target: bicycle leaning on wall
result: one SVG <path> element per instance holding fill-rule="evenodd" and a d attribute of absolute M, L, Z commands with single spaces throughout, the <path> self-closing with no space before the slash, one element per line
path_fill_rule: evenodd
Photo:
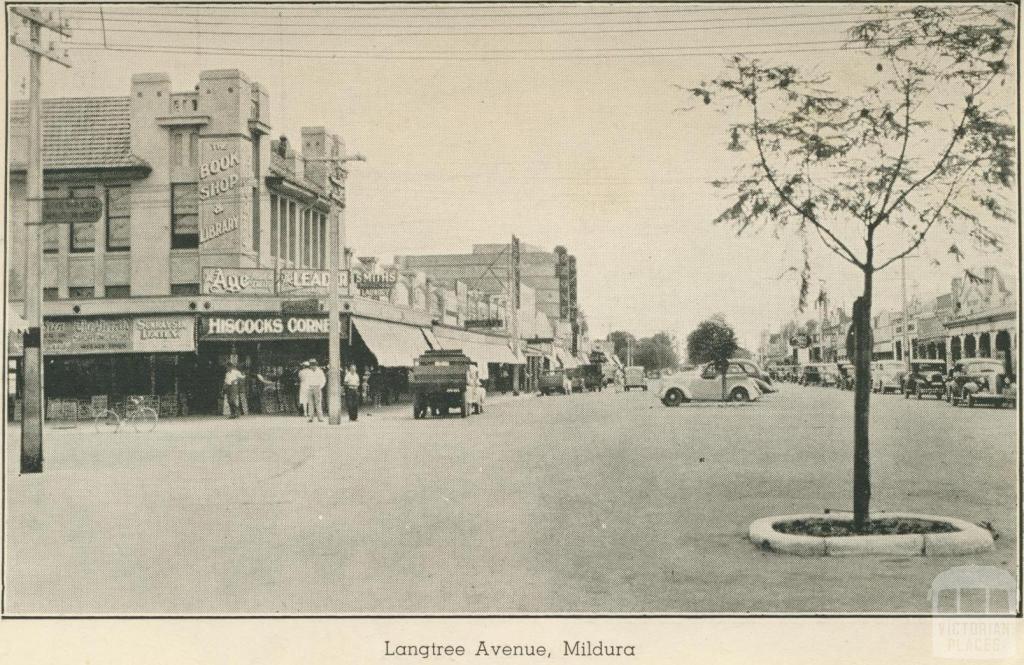
<path fill-rule="evenodd" d="M 144 406 L 142 397 L 128 397 L 126 413 L 123 419 L 114 411 L 110 409 L 105 409 L 97 413 L 94 418 L 94 422 L 97 433 L 113 434 L 119 431 L 123 423 L 130 423 L 134 428 L 136 432 L 145 433 L 151 432 L 155 429 L 158 419 L 158 414 L 153 408 Z"/>

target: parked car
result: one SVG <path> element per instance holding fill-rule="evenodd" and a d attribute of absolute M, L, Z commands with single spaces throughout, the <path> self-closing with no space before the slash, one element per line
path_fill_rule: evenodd
<path fill-rule="evenodd" d="M 944 396 L 946 391 L 946 363 L 942 360 L 932 360 L 930 361 L 912 361 L 910 365 L 910 372 L 904 376 L 902 391 L 905 397 L 909 399 L 912 394 L 921 399 L 923 395 L 933 395 L 941 400 Z"/>
<path fill-rule="evenodd" d="M 872 366 L 872 391 L 883 394 L 890 392 L 900 392 L 903 387 L 903 379 L 906 373 L 906 364 L 900 360 L 885 360 L 874 362 Z"/>
<path fill-rule="evenodd" d="M 807 386 L 812 385 L 821 385 L 822 381 L 822 377 L 821 366 L 814 364 L 809 364 L 801 367 L 799 377 L 797 382 L 801 385 Z"/>
<path fill-rule="evenodd" d="M 983 404 L 991 404 L 997 406 L 1005 406 L 1016 402 L 1016 386 L 1005 380 L 1005 368 L 1000 360 L 988 358 L 971 358 L 961 360 L 954 365 L 950 379 L 947 383 L 947 399 L 954 405 L 964 405 L 968 407 Z"/>
<path fill-rule="evenodd" d="M 556 393 L 567 395 L 571 393 L 572 389 L 571 381 L 566 375 L 564 370 L 557 369 L 543 372 L 539 378 L 539 390 L 542 395 L 550 395 Z"/>
<path fill-rule="evenodd" d="M 644 368 L 640 366 L 630 366 L 625 368 L 624 377 L 624 387 L 627 392 L 632 388 L 640 388 L 645 391 L 648 389 L 647 380 L 645 373 Z"/>
<path fill-rule="evenodd" d="M 777 392 L 777 388 L 773 387 L 771 375 L 751 360 L 745 359 L 730 359 L 730 372 L 735 367 L 755 380 L 762 393 L 767 394 Z"/>
<path fill-rule="evenodd" d="M 708 363 L 694 370 L 674 375 L 665 379 L 659 392 L 659 397 L 666 406 L 677 406 L 688 401 L 722 401 L 722 382 L 721 377 L 714 363 Z M 726 386 L 725 399 L 729 401 L 749 401 L 756 400 L 763 394 L 756 379 L 731 362 L 726 374 Z"/>
<path fill-rule="evenodd" d="M 570 381 L 571 389 L 572 392 L 584 392 L 586 389 L 584 367 L 582 366 L 581 366 L 568 370 L 567 375 Z"/>

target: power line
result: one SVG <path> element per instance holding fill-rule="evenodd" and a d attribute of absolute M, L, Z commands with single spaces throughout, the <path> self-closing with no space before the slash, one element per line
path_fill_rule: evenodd
<path fill-rule="evenodd" d="M 332 18 L 401 18 L 407 16 L 408 12 L 477 9 L 494 9 L 493 13 L 475 14 L 438 14 L 435 18 L 499 18 L 581 16 L 621 16 L 644 15 L 768 11 L 784 9 L 782 7 L 766 4 L 722 7 L 681 7 L 669 9 L 635 9 L 611 11 L 598 11 L 594 10 L 571 12 L 560 9 L 552 12 L 538 12 L 496 13 L 512 11 L 517 8 L 506 6 L 491 7 L 486 5 L 475 7 L 461 5 L 457 7 L 429 6 L 425 7 L 407 6 L 397 9 L 392 7 L 382 8 L 402 12 L 395 14 L 383 14 L 379 12 L 365 14 L 337 13 L 352 11 L 334 7 L 302 8 L 277 8 L 262 6 L 213 5 L 217 7 L 233 7 L 239 11 L 232 13 L 221 13 L 214 11 L 204 11 L 200 13 L 166 12 L 107 12 L 107 15 L 179 17 L 201 18 L 208 17 L 235 17 L 241 14 L 252 17 L 263 16 L 270 18 L 302 18 L 326 16 Z M 823 8 L 828 6 L 820 3 L 786 5 L 800 9 Z M 78 9 L 68 15 L 94 16 L 99 14 L 97 10 Z M 182 4 L 183 9 L 204 9 L 210 7 Z M 433 18 L 428 14 L 417 14 L 415 18 Z M 268 14 L 259 14 L 254 11 L 272 12 Z M 360 9 L 373 9 L 368 6 Z"/>
<path fill-rule="evenodd" d="M 681 49 L 720 49 L 774 47 L 779 46 L 831 45 L 850 44 L 850 40 L 820 40 L 812 41 L 777 42 L 765 43 L 716 44 L 707 46 L 677 46 L 608 47 L 555 48 L 549 49 L 427 49 L 393 50 L 339 49 L 263 49 L 259 49 L 263 54 L 272 55 L 292 53 L 307 54 L 396 55 L 461 54 L 475 53 L 494 54 L 585 53 L 659 51 L 677 51 Z M 136 45 L 132 44 L 114 45 L 95 43 L 78 43 L 76 47 L 112 47 L 167 48 L 180 49 L 183 54 L 195 51 L 194 47 L 158 44 Z M 229 47 L 217 46 L 217 51 L 236 52 L 251 52 L 256 47 Z"/>
<path fill-rule="evenodd" d="M 313 59 L 362 60 L 409 60 L 472 61 L 547 60 L 628 59 L 642 58 L 699 57 L 745 55 L 761 55 L 824 52 L 855 52 L 881 49 L 887 47 L 880 45 L 865 47 L 861 46 L 854 49 L 829 48 L 713 52 L 645 53 L 604 54 L 584 55 L 554 55 L 531 57 L 487 56 L 449 56 L 437 55 L 415 56 L 395 56 L 328 54 L 308 54 L 268 52 L 255 49 L 244 52 L 227 52 L 219 50 L 202 48 L 183 50 L 188 47 L 151 48 L 147 47 L 123 47 L 113 46 L 105 47 L 101 46 L 90 46 L 68 47 L 72 50 L 83 51 L 103 51 L 185 55 L 220 55 L 240 57 L 258 57 L 275 56 L 283 58 Z"/>
<path fill-rule="evenodd" d="M 858 11 L 842 13 L 791 14 L 775 16 L 760 16 L 722 17 L 689 19 L 621 21 L 623 20 L 562 23 L 449 23 L 392 23 L 362 24 L 349 26 L 362 29 L 369 28 L 402 29 L 409 28 L 482 28 L 505 27 L 512 28 L 566 26 L 572 27 L 658 25 L 677 24 L 685 25 L 742 21 L 771 21 L 810 18 L 836 18 L 857 16 L 861 17 L 878 16 L 870 12 Z M 110 13 L 93 18 L 76 18 L 76 21 L 86 21 L 101 22 L 104 15 L 107 22 L 188 25 L 198 24 L 203 26 L 226 25 L 272 28 L 329 27 L 350 27 L 344 25 L 326 24 L 322 21 L 307 23 L 290 22 L 284 23 L 256 22 L 232 20 L 212 20 L 192 21 L 185 19 L 164 20 L 160 19 L 151 19 L 144 15 L 134 18 L 110 18 Z M 909 12 L 896 12 L 892 16 L 905 15 Z M 96 29 L 80 26 L 79 29 L 92 30 Z M 438 17 L 438 21 L 446 20 Z"/>
<path fill-rule="evenodd" d="M 108 28 L 107 32 L 121 32 L 139 34 L 178 34 L 199 37 L 251 36 L 258 37 L 276 36 L 307 37 L 418 37 L 439 36 L 456 37 L 491 36 L 570 35 L 628 34 L 637 33 L 685 32 L 732 29 L 736 30 L 793 27 L 818 27 L 830 25 L 849 25 L 862 23 L 864 19 L 848 20 L 811 22 L 779 23 L 768 26 L 761 24 L 729 25 L 713 25 L 628 29 L 628 28 L 593 30 L 554 30 L 447 32 L 396 32 L 392 33 L 370 32 L 291 32 L 269 31 L 222 31 L 153 29 L 131 28 Z M 79 27 L 78 31 L 101 32 L 101 28 L 89 28 Z M 897 21 L 905 19 L 888 18 L 879 21 Z M 908 21 L 917 20 L 912 17 L 907 17 Z"/>

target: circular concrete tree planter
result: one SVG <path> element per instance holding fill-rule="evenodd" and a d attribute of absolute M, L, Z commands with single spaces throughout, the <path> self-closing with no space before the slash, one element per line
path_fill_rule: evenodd
<path fill-rule="evenodd" d="M 843 536 L 817 536 L 783 533 L 774 529 L 777 524 L 798 520 L 850 521 L 851 513 L 830 514 L 789 515 L 763 518 L 750 525 L 749 536 L 751 542 L 765 550 L 802 556 L 845 556 L 868 555 L 929 556 L 966 555 L 992 550 L 994 543 L 992 535 L 988 530 L 963 520 L 946 517 L 908 513 L 886 513 L 875 516 L 879 518 L 920 520 L 948 524 L 955 530 L 949 532 L 928 534 L 865 535 Z"/>

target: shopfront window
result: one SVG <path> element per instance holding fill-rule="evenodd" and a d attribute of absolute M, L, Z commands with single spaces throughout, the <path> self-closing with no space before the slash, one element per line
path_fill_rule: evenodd
<path fill-rule="evenodd" d="M 106 191 L 106 204 L 107 228 L 106 247 L 108 251 L 128 251 L 130 247 L 130 187 L 126 185 L 108 187 Z"/>
<path fill-rule="evenodd" d="M 172 184 L 172 249 L 178 249 L 197 248 L 199 236 L 198 229 L 198 185 L 194 183 Z"/>

